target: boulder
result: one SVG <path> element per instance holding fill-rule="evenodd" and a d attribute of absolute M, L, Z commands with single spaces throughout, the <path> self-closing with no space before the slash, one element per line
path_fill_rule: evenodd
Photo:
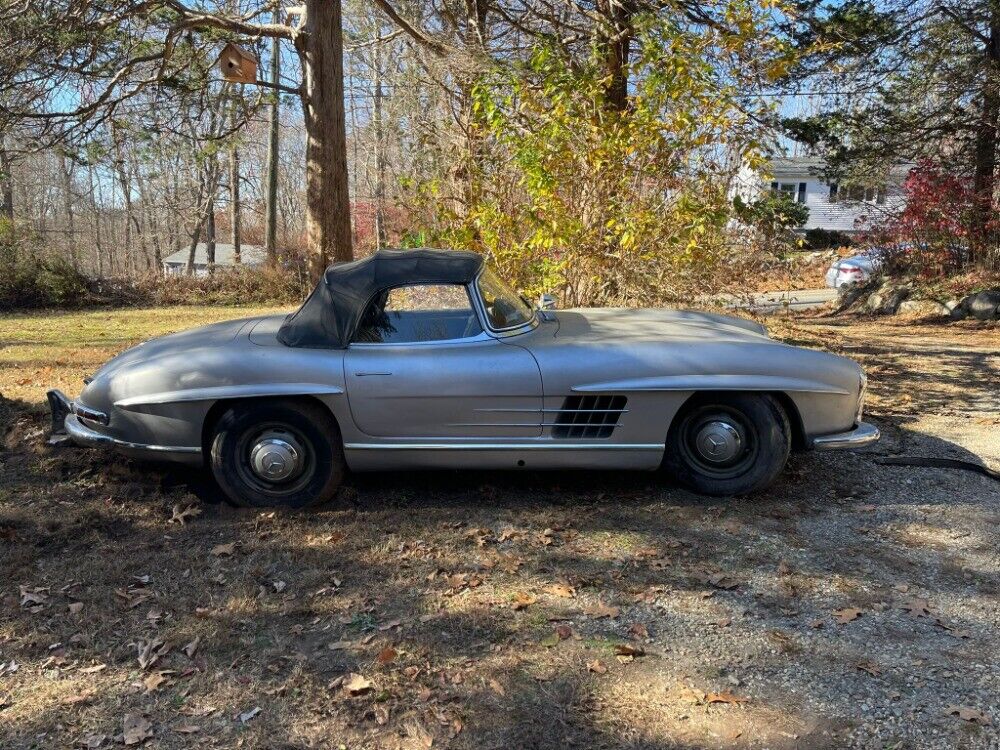
<path fill-rule="evenodd" d="M 897 311 L 898 315 L 926 318 L 927 317 L 947 317 L 951 315 L 951 312 L 947 306 L 934 300 L 922 299 L 916 300 L 905 300 L 899 304 Z"/>
<path fill-rule="evenodd" d="M 901 304 L 910 294 L 912 290 L 909 286 L 892 282 L 887 280 L 880 285 L 868 298 L 864 305 L 865 311 L 882 314 L 895 314 Z"/>
<path fill-rule="evenodd" d="M 962 301 L 961 306 L 965 308 L 971 316 L 979 320 L 995 320 L 1000 318 L 1000 289 L 991 289 L 982 291 L 969 296 Z"/>

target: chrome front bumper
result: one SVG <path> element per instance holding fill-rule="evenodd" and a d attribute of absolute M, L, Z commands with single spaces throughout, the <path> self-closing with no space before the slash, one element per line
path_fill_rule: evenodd
<path fill-rule="evenodd" d="M 817 450 L 855 449 L 873 444 L 880 439 L 880 431 L 872 424 L 860 422 L 850 431 L 828 435 L 817 436 L 812 439 L 812 447 Z"/>

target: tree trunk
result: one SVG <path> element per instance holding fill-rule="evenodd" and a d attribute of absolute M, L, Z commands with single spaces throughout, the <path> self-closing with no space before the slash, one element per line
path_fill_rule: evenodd
<path fill-rule="evenodd" d="M 1000 3 L 992 3 L 988 43 L 984 50 L 984 79 L 980 117 L 975 144 L 974 205 L 972 235 L 970 246 L 972 263 L 988 268 L 996 268 L 1000 260 L 1000 251 L 997 247 L 998 229 L 989 225 L 995 220 L 997 155 L 998 147 L 998 128 L 1000 117 Z"/>
<path fill-rule="evenodd" d="M 208 200 L 206 220 L 206 269 L 209 276 L 215 273 L 216 231 L 215 208 L 214 189 Z"/>
<path fill-rule="evenodd" d="M 72 266 L 79 271 L 79 245 L 76 235 L 72 185 L 72 162 L 66 158 L 65 151 L 60 150 L 60 174 L 62 185 L 63 206 L 67 222 L 66 239 Z"/>
<path fill-rule="evenodd" d="M 195 269 L 196 252 L 197 246 L 205 220 L 205 216 L 201 215 L 197 220 L 190 240 L 188 256 L 185 273 L 188 277 L 194 275 Z"/>
<path fill-rule="evenodd" d="M 233 263 L 237 266 L 242 264 L 241 249 L 241 215 L 240 192 L 240 163 L 238 149 L 234 146 L 230 153 L 230 199 L 231 221 L 231 240 L 233 248 Z"/>
<path fill-rule="evenodd" d="M 376 249 L 380 250 L 387 246 L 387 233 L 385 213 L 385 172 L 386 164 L 382 104 L 383 106 L 383 80 L 382 65 L 383 43 L 381 21 L 376 21 L 376 41 L 374 47 L 374 87 L 373 120 L 375 143 L 375 180 L 374 191 L 375 209 L 374 216 Z"/>
<path fill-rule="evenodd" d="M 605 87 L 605 105 L 608 112 L 623 113 L 628 107 L 628 67 L 632 34 L 631 26 L 632 22 L 631 12 L 618 0 L 597 0 L 596 9 L 604 21 L 597 30 L 597 42 L 604 64 L 607 83 Z"/>
<path fill-rule="evenodd" d="M 14 215 L 13 183 L 12 174 L 12 163 L 6 145 L 4 136 L 0 133 L 0 217 L 12 222 Z"/>
<path fill-rule="evenodd" d="M 346 138 L 341 0 L 307 0 L 306 34 L 297 37 L 305 80 L 303 100 L 304 119 L 307 133 L 306 158 L 306 223 L 309 248 L 309 271 L 312 279 L 319 279 L 328 263 L 353 260 Z"/>
<path fill-rule="evenodd" d="M 280 121 L 280 96 L 276 90 L 270 114 L 269 135 L 267 155 L 267 172 L 265 222 L 265 246 L 268 266 L 276 267 L 278 262 L 277 247 L 276 241 L 277 237 L 278 170 Z M 272 41 L 271 82 L 277 86 L 280 82 L 280 39 L 276 36 Z M 275 9 L 274 22 L 280 23 L 280 12 Z"/>

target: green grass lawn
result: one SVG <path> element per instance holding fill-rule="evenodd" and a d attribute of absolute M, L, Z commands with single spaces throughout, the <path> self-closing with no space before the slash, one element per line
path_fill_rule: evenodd
<path fill-rule="evenodd" d="M 162 308 L 103 310 L 76 312 L 46 311 L 9 315 L 0 318 L 0 395 L 42 406 L 47 389 L 60 388 L 72 397 L 82 388 L 82 379 L 119 352 L 147 339 L 193 327 L 230 319 L 288 311 L 284 308 L 220 306 L 175 306 Z"/>

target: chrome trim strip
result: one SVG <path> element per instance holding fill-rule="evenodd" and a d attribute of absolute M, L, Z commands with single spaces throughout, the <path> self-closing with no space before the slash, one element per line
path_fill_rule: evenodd
<path fill-rule="evenodd" d="M 345 393 L 343 388 L 326 384 L 304 383 L 267 383 L 259 384 L 205 387 L 130 397 L 113 402 L 115 407 L 131 411 L 138 407 L 161 404 L 208 401 L 233 398 L 244 398 L 268 396 L 317 395 L 335 395 Z"/>
<path fill-rule="evenodd" d="M 179 447 L 136 443 L 118 439 L 92 430 L 83 425 L 75 415 L 68 415 L 64 423 L 67 433 L 75 443 L 84 447 L 107 447 L 163 453 L 201 454 L 202 450 L 200 447 Z"/>
<path fill-rule="evenodd" d="M 519 408 L 475 408 L 474 412 L 507 412 L 530 413 L 599 413 L 617 413 L 621 414 L 628 413 L 629 409 L 561 409 L 545 408 L 541 409 Z"/>
<path fill-rule="evenodd" d="M 811 442 L 814 449 L 819 450 L 854 449 L 873 444 L 880 439 L 880 430 L 872 424 L 863 422 L 856 425 L 854 429 L 846 432 L 814 437 Z"/>
<path fill-rule="evenodd" d="M 615 427 L 620 424 L 617 422 L 598 423 L 590 424 L 586 423 L 558 422 L 522 423 L 499 423 L 477 422 L 475 423 L 450 423 L 446 426 L 453 427 L 507 427 L 511 428 L 520 427 L 528 428 L 547 427 L 588 427 L 592 428 L 601 427 Z"/>
<path fill-rule="evenodd" d="M 774 391 L 819 393 L 837 395 L 848 395 L 849 391 L 825 383 L 797 378 L 780 376 L 708 374 L 659 376 L 629 379 L 607 382 L 576 385 L 571 388 L 573 393 L 683 391 L 713 390 L 734 391 Z"/>
<path fill-rule="evenodd" d="M 505 444 L 499 443 L 346 443 L 344 447 L 348 450 L 466 450 L 489 451 L 556 450 L 655 450 L 660 451 L 664 450 L 664 445 L 659 443 L 639 444 L 613 444 L 601 443 L 569 444 L 561 442 L 552 444 L 526 443 Z"/>

